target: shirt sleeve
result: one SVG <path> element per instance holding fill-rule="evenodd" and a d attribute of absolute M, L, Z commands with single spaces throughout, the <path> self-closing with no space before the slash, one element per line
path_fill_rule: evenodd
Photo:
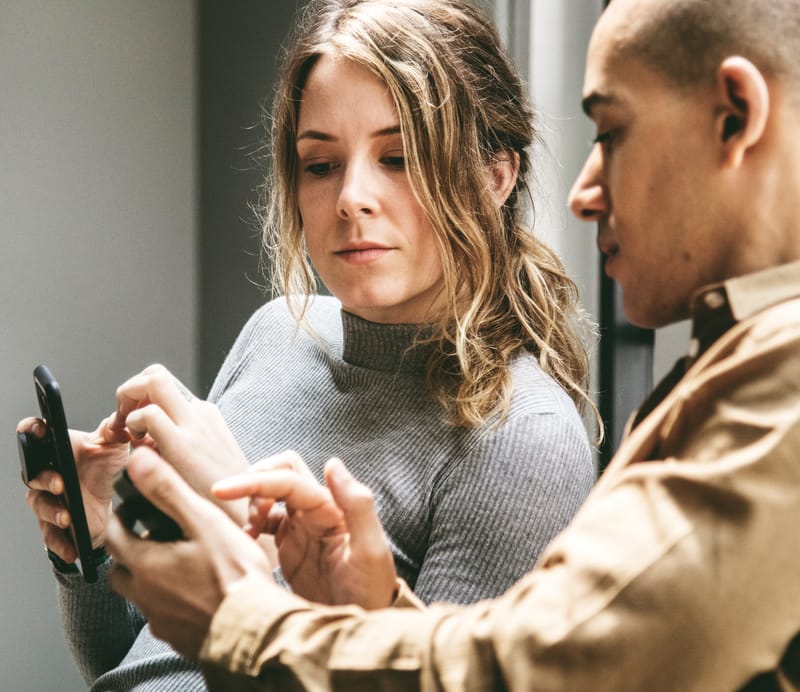
<path fill-rule="evenodd" d="M 395 593 L 395 597 L 393 601 L 390 605 L 394 608 L 413 608 L 419 610 L 423 610 L 425 606 L 424 602 L 419 599 L 403 579 L 398 578 Z"/>
<path fill-rule="evenodd" d="M 500 598 L 465 607 L 437 605 L 422 610 L 399 608 L 376 611 L 315 606 L 270 586 L 236 593 L 224 601 L 213 620 L 200 657 L 247 679 L 269 681 L 271 672 L 313 689 L 451 690 L 514 689 L 556 690 L 685 689 L 739 689 L 759 671 L 776 669 L 800 622 L 800 533 L 797 529 L 800 499 L 800 329 L 781 335 L 755 334 L 747 346 L 678 386 L 652 449 L 660 454 L 651 460 L 611 466 L 567 530 L 550 545 L 537 567 Z"/>

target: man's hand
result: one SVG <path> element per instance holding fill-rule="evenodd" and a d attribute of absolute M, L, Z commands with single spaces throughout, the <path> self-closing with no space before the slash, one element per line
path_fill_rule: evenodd
<path fill-rule="evenodd" d="M 93 547 L 97 547 L 103 543 L 105 530 L 111 510 L 111 501 L 114 495 L 113 480 L 128 458 L 128 436 L 118 423 L 116 415 L 112 414 L 101 422 L 94 432 L 69 431 L 81 489 L 83 502 Z M 70 564 L 78 557 L 69 529 L 72 518 L 58 497 L 65 491 L 63 477 L 55 470 L 44 470 L 29 482 L 25 500 L 36 516 L 46 547 Z M 45 436 L 46 425 L 40 418 L 25 418 L 18 424 L 17 431 L 31 434 L 41 439 Z"/>
<path fill-rule="evenodd" d="M 146 616 L 154 634 L 170 643 L 176 650 L 188 657 L 195 657 L 203 642 L 215 611 L 224 598 L 238 587 L 255 580 L 264 591 L 274 587 L 276 599 L 286 592 L 273 584 L 270 563 L 256 542 L 236 525 L 217 507 L 194 492 L 172 467 L 152 450 L 145 447 L 132 452 L 127 472 L 135 486 L 160 509 L 176 520 L 183 530 L 184 540 L 171 543 L 162 543 L 139 538 L 127 530 L 116 516 L 112 516 L 106 532 L 106 548 L 115 561 L 110 574 L 111 586 L 125 598 L 135 603 Z"/>
<path fill-rule="evenodd" d="M 249 472 L 215 483 L 213 493 L 224 499 L 251 497 L 250 532 L 254 535 L 262 531 L 274 534 L 283 574 L 295 593 L 311 600 L 328 604 L 356 604 L 369 609 L 389 606 L 393 599 L 396 581 L 394 561 L 375 509 L 371 491 L 353 478 L 339 459 L 331 459 L 324 468 L 327 488 L 318 484 L 298 455 L 292 451 L 255 464 Z M 284 502 L 284 507 L 275 506 L 274 502 Z"/>

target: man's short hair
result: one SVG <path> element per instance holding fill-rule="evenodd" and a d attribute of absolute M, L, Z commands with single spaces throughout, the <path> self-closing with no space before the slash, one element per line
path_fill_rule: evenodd
<path fill-rule="evenodd" d="M 630 52 L 677 86 L 690 88 L 713 83 L 716 69 L 726 57 L 737 55 L 747 58 L 766 76 L 785 80 L 795 92 L 800 92 L 800 0 L 650 0 L 637 5 L 618 45 L 622 52 Z"/>

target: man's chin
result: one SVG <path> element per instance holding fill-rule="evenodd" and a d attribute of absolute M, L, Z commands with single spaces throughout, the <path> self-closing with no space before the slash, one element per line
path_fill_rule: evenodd
<path fill-rule="evenodd" d="M 644 329 L 658 329 L 687 319 L 689 315 L 685 309 L 680 309 L 673 305 L 666 305 L 655 303 L 644 303 L 640 301 L 626 300 L 624 289 L 622 295 L 623 312 L 626 318 L 632 325 Z"/>

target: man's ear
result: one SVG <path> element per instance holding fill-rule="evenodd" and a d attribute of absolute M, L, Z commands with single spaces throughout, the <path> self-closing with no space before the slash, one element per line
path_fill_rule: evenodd
<path fill-rule="evenodd" d="M 718 68 L 716 85 L 719 108 L 717 119 L 717 133 L 722 149 L 725 164 L 730 167 L 739 166 L 748 150 L 760 141 L 766 128 L 770 106 L 770 97 L 768 85 L 763 75 L 754 64 L 745 58 L 738 56 L 733 56 L 725 59 Z"/>
<path fill-rule="evenodd" d="M 519 166 L 519 156 L 518 152 L 512 151 L 502 151 L 493 158 L 489 165 L 491 177 L 492 191 L 498 207 L 501 207 L 507 200 L 516 183 Z"/>

